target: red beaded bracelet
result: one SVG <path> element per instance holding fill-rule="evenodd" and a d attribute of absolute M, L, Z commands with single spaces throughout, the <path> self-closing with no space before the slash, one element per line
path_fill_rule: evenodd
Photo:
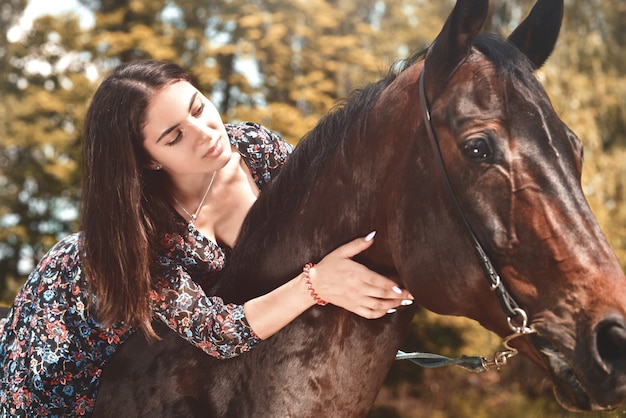
<path fill-rule="evenodd" d="M 305 283 L 309 291 L 311 296 L 317 305 L 324 306 L 329 303 L 320 298 L 318 294 L 315 291 L 313 287 L 311 282 L 309 273 L 314 264 L 308 263 L 303 267 L 303 272 L 305 279 Z"/>

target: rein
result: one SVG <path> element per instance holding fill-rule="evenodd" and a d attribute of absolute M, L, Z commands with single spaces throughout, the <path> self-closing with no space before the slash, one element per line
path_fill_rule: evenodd
<path fill-rule="evenodd" d="M 488 360 L 483 357 L 473 357 L 463 356 L 457 359 L 453 359 L 435 354 L 425 353 L 405 353 L 399 350 L 396 356 L 396 360 L 407 359 L 421 366 L 430 368 L 448 365 L 455 365 L 473 372 L 483 372 L 494 366 L 498 369 L 506 363 L 508 359 L 518 354 L 518 350 L 510 346 L 509 342 L 513 339 L 523 335 L 537 333 L 528 323 L 528 316 L 526 312 L 514 299 L 504 285 L 500 277 L 479 241 L 464 213 L 453 189 L 444 163 L 442 154 L 432 122 L 429 103 L 426 96 L 424 84 L 424 69 L 419 77 L 419 89 L 424 121 L 425 121 L 427 133 L 436 156 L 436 161 L 442 176 L 447 193 L 459 217 L 463 222 L 466 230 L 472 241 L 485 273 L 491 289 L 496 295 L 503 311 L 506 315 L 508 324 L 513 333 L 504 339 L 502 343 L 506 350 L 495 353 L 493 360 Z"/>

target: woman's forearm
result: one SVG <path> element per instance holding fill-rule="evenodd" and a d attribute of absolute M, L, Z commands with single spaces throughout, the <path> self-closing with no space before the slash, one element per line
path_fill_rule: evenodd
<path fill-rule="evenodd" d="M 410 305 L 413 301 L 413 296 L 406 290 L 400 289 L 394 281 L 375 272 L 352 260 L 352 258 L 372 245 L 373 233 L 367 237 L 356 239 L 334 250 L 313 267 L 307 266 L 306 270 L 290 281 L 269 293 L 244 304 L 244 310 L 249 324 L 256 334 L 263 339 L 270 337 L 316 303 L 323 304 L 330 303 L 368 319 L 380 318 L 388 313 L 396 312 L 396 307 Z"/>
<path fill-rule="evenodd" d="M 300 274 L 295 278 L 267 294 L 249 301 L 244 304 L 244 309 L 247 320 L 251 327 L 258 336 L 263 339 L 268 338 L 277 332 L 309 308 L 315 303 L 311 297 L 305 283 L 304 275 Z"/>

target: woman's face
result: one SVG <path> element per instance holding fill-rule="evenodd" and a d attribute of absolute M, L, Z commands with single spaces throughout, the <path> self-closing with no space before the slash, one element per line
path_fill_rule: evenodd
<path fill-rule="evenodd" d="M 232 152 L 228 136 L 220 115 L 214 105 L 187 81 L 179 81 L 164 87 L 153 96 L 147 110 L 147 122 L 143 129 L 144 146 L 153 161 L 148 168 L 156 169 L 157 164 L 171 176 L 194 174 L 203 174 L 220 169 L 229 161 Z"/>

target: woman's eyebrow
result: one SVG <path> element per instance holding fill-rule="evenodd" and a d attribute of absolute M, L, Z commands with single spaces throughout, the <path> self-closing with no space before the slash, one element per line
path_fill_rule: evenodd
<path fill-rule="evenodd" d="M 156 142 L 157 144 L 165 137 L 171 132 L 179 126 L 179 124 L 177 124 L 163 131 L 161 135 L 159 137 Z M 191 110 L 198 94 L 198 90 L 192 95 L 191 99 L 189 103 L 188 112 L 191 112 Z"/>

